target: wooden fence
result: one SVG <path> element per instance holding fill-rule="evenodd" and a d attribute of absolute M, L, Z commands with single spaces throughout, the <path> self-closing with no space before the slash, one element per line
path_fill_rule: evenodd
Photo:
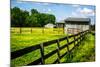
<path fill-rule="evenodd" d="M 25 54 L 26 54 L 35 50 L 40 49 L 40 51 L 41 57 L 34 61 L 26 65 L 34 65 L 41 64 L 45 64 L 45 59 L 46 59 L 57 53 L 58 57 L 57 58 L 52 64 L 57 63 L 61 63 L 60 60 L 62 58 L 66 55 L 67 55 L 71 54 L 69 53 L 72 52 L 73 49 L 77 47 L 75 46 L 79 46 L 79 45 L 84 38 L 84 37 L 88 32 L 89 34 L 89 30 L 85 31 L 84 31 L 77 34 L 68 36 L 58 39 L 46 42 L 44 42 L 40 44 L 38 44 L 34 46 L 29 47 L 19 50 L 12 52 L 11 53 L 11 60 L 19 57 L 24 55 Z M 55 44 L 53 43 L 57 43 L 57 49 L 56 49 L 49 53 L 45 55 L 44 54 L 44 47 L 46 47 L 52 44 Z M 65 45 L 61 46 L 59 46 L 59 42 L 64 40 L 68 41 L 67 42 Z M 67 51 L 62 55 L 60 55 L 60 51 L 65 48 L 66 48 L 67 48 Z M 69 50 L 69 45 L 74 43 L 74 47 L 73 48 Z M 70 42 L 69 41 L 70 38 L 74 38 L 74 40 Z M 77 37 L 78 36 L 80 37 Z"/>
<path fill-rule="evenodd" d="M 52 34 L 64 34 L 64 29 L 62 28 L 49 28 L 37 27 L 32 27 L 34 28 L 28 27 L 21 27 L 23 28 L 16 27 L 12 27 L 11 29 L 11 33 L 20 33 L 18 34 L 23 33 L 29 33 L 38 34 L 42 34 L 46 33 L 47 35 L 47 33 Z"/>

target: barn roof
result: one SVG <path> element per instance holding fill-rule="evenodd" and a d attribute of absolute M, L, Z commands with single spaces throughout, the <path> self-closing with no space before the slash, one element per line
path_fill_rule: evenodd
<path fill-rule="evenodd" d="M 69 23 L 73 23 L 85 24 L 89 24 L 90 22 L 90 18 L 76 18 L 70 17 L 64 20 L 66 21 L 64 22 Z M 83 23 L 81 23 L 81 22 L 82 22 Z"/>
<path fill-rule="evenodd" d="M 66 22 L 58 22 L 55 24 L 64 24 Z"/>

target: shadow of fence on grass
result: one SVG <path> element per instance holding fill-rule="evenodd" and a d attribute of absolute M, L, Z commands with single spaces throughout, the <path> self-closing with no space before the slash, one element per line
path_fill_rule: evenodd
<path fill-rule="evenodd" d="M 81 32 L 77 34 L 68 36 L 58 39 L 46 42 L 40 43 L 42 44 L 38 44 L 34 46 L 29 47 L 19 50 L 12 52 L 11 53 L 11 60 L 15 59 L 26 54 L 36 50 L 39 49 L 40 49 L 40 53 L 41 57 L 34 61 L 26 65 L 34 65 L 41 64 L 45 64 L 45 60 L 53 55 L 57 53 L 57 57 L 58 56 L 55 61 L 50 64 L 61 63 L 66 63 L 64 62 L 60 62 L 60 59 L 64 57 L 65 55 L 66 59 L 67 57 L 66 62 L 71 62 L 71 57 L 73 57 L 71 54 L 72 51 L 80 45 L 85 36 L 85 35 L 89 33 L 89 30 L 88 30 Z M 44 54 L 44 47 L 46 47 L 52 44 L 53 44 L 56 43 L 57 45 L 56 44 L 57 48 L 56 49 L 49 53 L 45 55 Z M 67 42 L 65 45 L 61 46 L 58 45 L 61 43 L 58 43 L 64 40 L 68 41 Z M 67 48 L 67 51 L 62 55 L 60 55 L 60 51 L 65 48 L 66 48 Z M 71 48 L 73 49 L 69 49 L 69 45 L 70 45 L 73 44 L 75 45 Z M 70 42 L 69 41 L 70 38 L 73 38 L 74 40 Z"/>

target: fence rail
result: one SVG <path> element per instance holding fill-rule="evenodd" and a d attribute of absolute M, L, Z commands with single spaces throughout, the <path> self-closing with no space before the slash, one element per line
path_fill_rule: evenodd
<path fill-rule="evenodd" d="M 57 53 L 58 57 L 57 58 L 52 64 L 57 63 L 61 63 L 60 60 L 62 58 L 66 55 L 70 54 L 70 53 L 74 48 L 80 44 L 84 37 L 89 31 L 90 30 L 86 30 L 86 31 L 81 32 L 77 34 L 68 36 L 58 39 L 52 40 L 53 41 L 44 42 L 40 44 L 38 44 L 34 46 L 32 46 L 22 49 L 12 52 L 11 53 L 11 60 L 19 57 L 24 55 L 25 54 L 26 54 L 35 50 L 40 49 L 40 51 L 41 57 L 34 61 L 26 65 L 34 65 L 41 64 L 45 64 L 45 59 L 46 59 Z M 45 55 L 44 54 L 44 47 L 46 47 L 52 44 L 53 44 L 56 43 L 57 45 L 57 49 L 56 49 L 49 53 Z M 59 42 L 64 40 L 68 41 L 67 42 L 66 44 L 60 47 L 59 43 L 61 43 Z M 62 55 L 60 55 L 60 51 L 66 47 L 67 49 L 67 51 Z M 73 48 L 69 50 L 69 45 L 74 43 L 74 47 Z M 70 42 L 69 41 L 70 37 L 71 39 L 73 36 L 74 40 Z M 80 37 L 77 37 L 78 36 Z"/>

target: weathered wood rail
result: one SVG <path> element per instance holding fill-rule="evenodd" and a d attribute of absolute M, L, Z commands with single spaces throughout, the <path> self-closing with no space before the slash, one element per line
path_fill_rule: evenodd
<path fill-rule="evenodd" d="M 68 36 L 58 39 L 46 42 L 40 43 L 42 44 L 36 44 L 38 45 L 28 47 L 23 49 L 12 52 L 11 53 L 11 60 L 17 58 L 21 56 L 23 56 L 23 55 L 36 50 L 39 49 L 40 49 L 40 51 L 41 57 L 34 61 L 26 65 L 34 65 L 41 64 L 45 64 L 45 59 L 46 59 L 57 53 L 58 57 L 57 58 L 52 64 L 57 63 L 61 63 L 60 60 L 62 58 L 66 55 L 70 54 L 70 53 L 76 46 L 80 46 L 79 45 L 84 38 L 84 37 L 88 32 L 89 34 L 89 30 L 87 30 L 82 32 L 81 32 L 77 34 Z M 45 55 L 44 54 L 44 47 L 50 46 L 51 44 L 55 44 L 56 42 L 57 46 L 57 49 L 56 49 L 49 53 Z M 66 44 L 60 47 L 59 44 L 60 41 L 62 41 L 65 40 L 68 42 Z M 60 50 L 65 49 L 63 48 L 67 48 L 67 51 L 62 55 L 60 55 Z M 74 42 L 74 47 L 73 48 L 69 50 L 69 45 L 73 44 Z M 74 40 L 70 42 L 69 41 L 70 37 L 71 39 L 73 36 Z M 80 37 L 77 37 L 78 36 Z"/>

